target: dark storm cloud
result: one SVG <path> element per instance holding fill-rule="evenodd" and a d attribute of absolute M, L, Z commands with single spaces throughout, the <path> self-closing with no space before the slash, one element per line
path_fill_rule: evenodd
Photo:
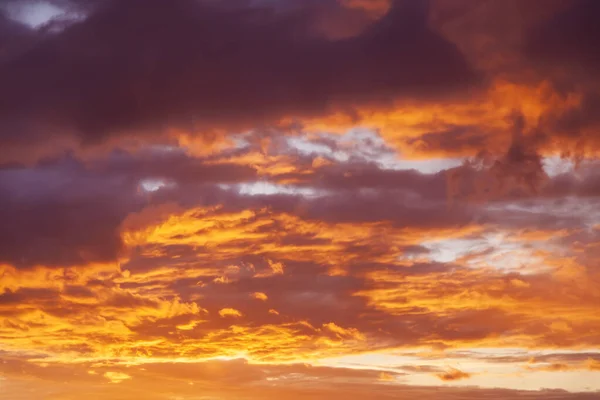
<path fill-rule="evenodd" d="M 385 102 L 395 98 L 436 97 L 473 82 L 475 76 L 455 46 L 427 27 L 427 2 L 396 1 L 388 14 L 355 36 L 338 40 L 323 37 L 315 26 L 319 13 L 308 6 L 280 10 L 245 6 L 243 2 L 228 3 L 185 0 L 99 1 L 93 13 L 82 22 L 73 24 L 59 33 L 44 35 L 32 49 L 0 66 L 0 83 L 4 93 L 0 100 L 1 138 L 5 144 L 22 143 L 58 132 L 75 132 L 83 142 L 96 142 L 116 133 L 142 130 L 155 131 L 174 126 L 185 129 L 246 128 L 271 123 L 284 116 L 321 115 L 334 108 Z"/>
<path fill-rule="evenodd" d="M 543 167 L 543 157 L 540 153 L 539 143 L 547 137 L 537 132 L 526 136 L 525 119 L 522 114 L 518 113 L 511 117 L 512 129 L 512 139 L 510 145 L 504 154 L 497 156 L 486 150 L 481 150 L 478 155 L 459 167 L 454 168 L 448 171 L 448 196 L 453 199 L 457 196 L 477 201 L 487 201 L 497 199 L 517 193 L 531 195 L 537 194 L 548 181 L 548 176 Z"/>
<path fill-rule="evenodd" d="M 460 228 L 486 222 L 496 224 L 499 220 L 509 225 L 530 226 L 533 222 L 526 212 L 486 212 L 475 204 L 467 204 L 457 201 L 450 208 L 446 202 L 446 171 L 428 175 L 411 170 L 383 170 L 372 164 L 352 163 L 319 167 L 311 173 L 298 176 L 300 186 L 323 191 L 324 195 L 314 198 L 291 194 L 245 195 L 234 189 L 224 189 L 219 185 L 254 182 L 258 177 L 256 170 L 249 166 L 230 164 L 207 164 L 204 160 L 179 153 L 148 152 L 135 155 L 123 152 L 115 152 L 106 159 L 82 162 L 70 157 L 39 163 L 34 169 L 13 165 L 0 169 L 0 239 L 0 261 L 20 266 L 43 265 L 64 266 L 116 260 L 123 248 L 120 231 L 123 222 L 130 213 L 167 203 L 175 204 L 182 209 L 201 206 L 223 206 L 222 212 L 238 212 L 249 209 L 260 210 L 256 218 L 269 218 L 284 212 L 306 221 L 321 221 L 329 223 L 357 223 L 386 222 L 397 228 L 434 229 Z M 536 196 L 554 198 L 570 195 L 581 197 L 595 197 L 598 177 L 592 165 L 580 171 L 580 179 L 568 173 L 552 178 Z M 280 245 L 324 245 L 324 239 L 296 232 L 284 232 L 285 228 L 275 219 L 256 233 L 276 232 Z M 391 243 L 374 241 L 363 251 L 360 244 L 347 243 L 347 252 L 369 258 L 379 251 L 387 252 Z M 536 216 L 535 224 L 552 228 L 581 223 L 579 217 Z M 521 152 L 514 148 L 505 161 L 523 173 Z M 149 182 L 150 186 L 165 183 L 170 185 L 152 193 L 143 189 L 142 182 Z M 523 196 L 511 197 L 507 194 L 489 200 L 524 200 Z M 144 261 L 149 268 L 155 262 L 166 262 L 171 255 L 167 251 L 165 260 Z M 249 239 L 245 245 L 252 250 L 254 242 Z M 469 169 L 461 166 L 462 174 Z"/>
<path fill-rule="evenodd" d="M 0 7 L 0 63 L 7 60 L 19 49 L 27 44 L 33 35 L 31 31 L 28 28 L 17 22 L 12 21 Z"/>
<path fill-rule="evenodd" d="M 16 200 L 7 195 L 0 200 L 0 218 L 2 222 L 0 229 L 0 261 L 21 265 L 34 265 L 39 264 L 65 266 L 115 260 L 121 248 L 121 240 L 117 231 L 118 225 L 127 212 L 127 207 L 121 206 L 106 195 L 99 197 L 87 196 L 77 199 L 70 199 L 57 196 L 44 197 L 40 199 Z"/>
<path fill-rule="evenodd" d="M 525 51 L 528 56 L 543 63 L 551 63 L 563 67 L 569 67 L 574 74 L 593 74 L 597 79 L 600 66 L 600 49 L 598 45 L 600 41 L 600 27 L 597 22 L 600 15 L 600 3 L 594 0 L 575 0 L 564 10 L 558 13 L 551 19 L 535 27 L 530 31 L 528 40 L 525 47 Z"/>
<path fill-rule="evenodd" d="M 248 196 L 219 188 L 218 184 L 245 182 L 257 179 L 256 170 L 249 166 L 230 164 L 206 164 L 203 160 L 180 153 L 144 152 L 134 155 L 123 152 L 114 152 L 106 159 L 83 162 L 70 156 L 42 162 L 32 168 L 16 165 L 5 165 L 0 171 L 0 261 L 19 266 L 45 265 L 50 266 L 84 265 L 91 262 L 115 262 L 123 248 L 120 227 L 127 216 L 149 205 L 175 203 L 182 207 L 224 205 L 224 210 L 235 211 L 268 207 L 273 213 L 286 212 L 308 220 L 336 222 L 359 222 L 388 221 L 398 226 L 435 228 L 467 225 L 472 217 L 466 210 L 454 209 L 450 214 L 443 203 L 444 179 L 442 174 L 428 175 L 412 171 L 384 171 L 373 166 L 361 169 L 351 164 L 344 168 L 327 168 L 306 179 L 305 185 L 327 190 L 330 194 L 326 198 L 310 199 L 297 195 L 270 195 Z M 314 243 L 314 237 L 301 238 L 291 233 L 280 237 L 282 241 Z M 171 185 L 155 192 L 145 192 L 142 182 L 149 182 L 150 186 L 165 183 Z M 347 190 L 368 190 L 352 197 L 347 196 Z M 427 203 L 414 200 L 414 196 L 429 198 Z"/>
<path fill-rule="evenodd" d="M 359 162 L 341 164 L 325 165 L 315 170 L 314 174 L 294 177 L 303 184 L 314 187 L 330 190 L 344 190 L 355 191 L 363 189 L 370 189 L 376 191 L 396 190 L 410 192 L 431 200 L 437 200 L 444 199 L 446 191 L 445 185 L 446 183 L 444 173 L 424 174 L 414 170 L 385 170 L 373 163 Z"/>
<path fill-rule="evenodd" d="M 600 127 L 600 117 L 597 112 L 600 108 L 600 92 L 598 88 L 589 82 L 582 85 L 590 87 L 581 93 L 581 101 L 576 105 L 562 112 L 556 113 L 551 113 L 545 116 L 542 122 L 543 127 L 554 134 L 550 139 L 566 142 L 571 141 L 575 146 L 574 150 L 566 151 L 564 155 L 572 156 L 574 160 L 579 162 L 585 158 L 589 153 L 593 154 L 600 146 L 600 135 L 597 134 Z M 572 74 L 574 80 L 579 78 L 576 74 Z"/>
<path fill-rule="evenodd" d="M 118 228 L 129 213 L 139 210 L 152 199 L 143 193 L 140 183 L 146 179 L 157 179 L 167 182 L 176 182 L 187 188 L 213 182 L 233 182 L 254 177 L 255 171 L 250 167 L 231 165 L 203 165 L 201 161 L 182 154 L 140 154 L 136 156 L 116 152 L 106 160 L 96 161 L 85 164 L 71 157 L 45 161 L 32 168 L 15 165 L 0 168 L 0 261 L 20 266 L 44 265 L 51 266 L 84 265 L 91 262 L 104 262 L 115 261 L 124 247 Z M 175 192 L 158 201 L 168 201 L 179 192 Z"/>
<path fill-rule="evenodd" d="M 456 154 L 460 156 L 473 150 L 477 151 L 486 147 L 487 143 L 492 137 L 487 131 L 477 126 L 459 125 L 457 126 L 448 126 L 444 129 L 424 134 L 416 138 L 411 138 L 407 139 L 407 143 L 416 149 L 423 152 L 442 151 L 448 154 Z"/>
<path fill-rule="evenodd" d="M 589 153 L 594 153 L 600 146 L 598 131 L 600 124 L 597 111 L 599 103 L 600 81 L 600 28 L 597 22 L 600 15 L 600 3 L 593 0 L 574 0 L 565 2 L 566 6 L 545 22 L 533 26 L 527 33 L 523 54 L 527 60 L 533 63 L 542 76 L 553 84 L 560 93 L 580 96 L 581 102 L 564 110 L 552 110 L 541 119 L 541 127 L 547 134 L 546 141 L 557 143 L 560 151 L 564 151 L 566 155 L 582 159 Z M 563 146 L 569 143 L 573 145 L 568 147 Z"/>

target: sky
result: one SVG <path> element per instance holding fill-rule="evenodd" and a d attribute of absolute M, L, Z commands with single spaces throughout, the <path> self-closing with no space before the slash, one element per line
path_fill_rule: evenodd
<path fill-rule="evenodd" d="M 0 17 L 0 398 L 14 400 L 227 400 L 290 399 L 591 400 L 600 398 L 600 79 L 600 0 L 1 0 Z"/>

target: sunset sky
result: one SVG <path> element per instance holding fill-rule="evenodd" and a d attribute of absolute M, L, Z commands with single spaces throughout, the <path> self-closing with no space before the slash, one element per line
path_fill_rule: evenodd
<path fill-rule="evenodd" d="M 599 0 L 0 0 L 0 400 L 236 400 L 289 399 L 600 400 L 600 22 Z"/>

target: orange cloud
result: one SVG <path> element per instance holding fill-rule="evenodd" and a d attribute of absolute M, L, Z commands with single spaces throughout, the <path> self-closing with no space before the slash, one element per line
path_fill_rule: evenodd
<path fill-rule="evenodd" d="M 268 296 L 264 293 L 260 292 L 254 292 L 252 295 L 252 297 L 258 300 L 264 301 L 268 300 Z"/>
<path fill-rule="evenodd" d="M 453 381 L 471 378 L 472 374 L 464 372 L 455 368 L 450 368 L 449 370 L 443 373 L 437 374 L 436 375 L 440 380 L 445 381 Z"/>
<path fill-rule="evenodd" d="M 379 375 L 378 380 L 382 382 L 395 382 L 396 380 L 395 376 L 391 374 L 385 372 L 381 372 Z"/>
<path fill-rule="evenodd" d="M 242 316 L 241 312 L 235 309 L 229 308 L 225 308 L 220 310 L 219 311 L 219 315 L 222 317 L 240 317 Z"/>
<path fill-rule="evenodd" d="M 131 379 L 131 376 L 121 372 L 116 372 L 108 371 L 103 374 L 104 377 L 108 379 L 111 383 L 120 383 L 126 380 Z"/>

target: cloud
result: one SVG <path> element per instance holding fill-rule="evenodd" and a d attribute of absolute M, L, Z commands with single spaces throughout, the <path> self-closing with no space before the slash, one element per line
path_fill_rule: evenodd
<path fill-rule="evenodd" d="M 506 209 L 500 201 L 493 207 L 450 208 L 443 199 L 444 172 L 432 174 L 387 170 L 372 164 L 363 169 L 349 161 L 304 172 L 304 184 L 327 188 L 327 194 L 316 198 L 279 194 L 250 196 L 218 188 L 214 182 L 253 179 L 246 169 L 226 157 L 223 164 L 211 164 L 217 156 L 203 158 L 173 153 L 117 153 L 107 160 L 54 160 L 34 167 L 9 167 L 2 183 L 13 198 L 20 200 L 38 196 L 42 203 L 55 196 L 63 202 L 72 197 L 91 202 L 90 213 L 102 214 L 93 201 L 97 192 L 107 192 L 108 206 L 120 207 L 134 199 L 126 215 L 105 237 L 118 236 L 122 247 L 120 262 L 85 259 L 78 263 L 56 262 L 42 253 L 37 263 L 25 264 L 14 256 L 3 269 L 3 314 L 10 318 L 4 331 L 15 344 L 21 329 L 30 329 L 31 346 L 42 352 L 75 351 L 82 355 L 107 354 L 131 357 L 138 353 L 169 357 L 175 349 L 189 343 L 184 352 L 202 358 L 244 351 L 257 359 L 287 359 L 303 354 L 326 356 L 341 349 L 352 352 L 399 346 L 431 346 L 498 345 L 497 334 L 521 344 L 536 336 L 532 346 L 596 345 L 598 337 L 584 333 L 597 321 L 591 309 L 594 277 L 585 270 L 591 263 L 567 242 L 593 243 L 597 237 L 576 232 L 585 221 L 593 217 L 593 212 L 564 203 L 559 209 L 545 198 L 511 203 L 516 209 Z M 138 191 L 140 180 L 160 172 L 156 164 L 164 165 L 163 175 L 177 184 L 148 195 Z M 564 241 L 545 241 L 575 258 L 558 258 L 539 246 L 539 239 L 560 234 Z M 554 330 L 548 318 L 537 311 L 543 306 L 570 327 L 570 335 Z M 48 339 L 47 330 L 54 326 L 69 327 L 74 338 L 62 345 L 59 332 Z M 248 301 L 256 293 L 268 294 L 269 308 L 257 301 Z M 85 237 L 86 226 L 71 228 L 74 238 Z M 230 341 L 241 333 L 263 338 L 250 343 L 242 338 Z M 241 317 L 220 318 L 226 308 L 239 312 Z M 478 247 L 502 233 L 505 239 L 483 248 Z M 56 252 L 67 259 L 75 253 L 66 247 Z M 35 243 L 35 231 L 30 231 L 23 243 Z M 96 342 L 85 339 L 92 328 L 97 331 Z M 23 185 L 28 172 L 36 185 Z M 554 303 L 554 292 L 569 294 Z M 321 168 L 335 177 L 323 181 Z M 347 195 L 363 187 L 370 189 L 352 197 Z M 77 183 L 76 188 L 63 184 L 65 178 Z M 447 261 L 454 245 L 460 250 Z M 9 210 L 7 217 L 25 218 Z M 13 304 L 28 304 L 16 310 Z M 590 287 L 580 286 L 585 278 Z"/>
<path fill-rule="evenodd" d="M 590 400 L 596 397 L 596 393 L 571 393 L 559 390 L 521 391 L 500 389 L 429 387 L 396 384 L 389 380 L 380 381 L 381 377 L 389 378 L 396 376 L 400 380 L 403 376 L 374 370 L 322 367 L 312 367 L 300 364 L 282 365 L 265 364 L 261 365 L 250 364 L 242 360 L 187 363 L 152 363 L 141 366 L 111 366 L 83 364 L 79 365 L 62 365 L 50 364 L 44 367 L 18 360 L 12 360 L 2 364 L 2 372 L 7 379 L 3 381 L 3 387 L 9 395 L 19 394 L 27 383 L 36 387 L 36 396 L 59 396 L 67 400 L 75 399 L 82 393 L 92 393 L 96 398 L 104 400 L 117 397 L 128 398 L 139 396 L 153 400 L 164 399 L 164 394 L 189 399 L 198 398 L 198 389 L 202 387 L 202 396 L 208 398 L 233 399 L 242 397 L 251 400 L 255 399 L 286 398 L 297 400 L 308 398 L 324 400 L 341 394 L 346 398 L 356 400 L 370 396 L 385 399 L 395 399 L 406 400 L 417 397 L 434 397 L 442 400 L 491 398 L 502 400 L 521 398 L 532 400 L 550 399 L 555 400 Z M 123 378 L 117 385 L 105 382 L 107 376 Z M 72 378 L 65 382 L 56 382 L 56 378 L 66 376 Z M 26 371 L 28 375 L 23 377 L 20 371 Z M 95 371 L 94 375 L 84 372 Z M 81 368 L 84 373 L 78 373 Z"/>
<path fill-rule="evenodd" d="M 396 381 L 396 377 L 393 375 L 385 372 L 381 372 L 378 379 L 383 382 L 394 382 Z"/>
<path fill-rule="evenodd" d="M 0 262 L 7 262 L 23 266 L 42 265 L 67 266 L 116 260 L 123 248 L 121 239 L 118 233 L 118 226 L 130 210 L 136 209 L 136 198 L 131 193 L 131 189 L 102 179 L 95 179 L 87 174 L 67 173 L 73 185 L 67 190 L 62 189 L 66 183 L 60 169 L 48 170 L 5 169 L 0 172 L 0 190 L 8 194 L 0 199 L 0 219 L 2 223 L 0 229 Z M 114 200 L 113 196 L 122 196 L 120 202 Z"/>
<path fill-rule="evenodd" d="M 219 311 L 219 315 L 224 318 L 227 317 L 233 317 L 235 318 L 243 316 L 241 315 L 243 314 L 239 311 L 235 309 L 229 308 L 225 308 L 220 310 Z"/>
<path fill-rule="evenodd" d="M 447 172 L 449 196 L 451 200 L 456 197 L 477 201 L 489 201 L 504 197 L 520 191 L 529 194 L 535 194 L 540 191 L 548 180 L 548 176 L 543 167 L 542 157 L 539 153 L 536 136 L 524 136 L 525 122 L 523 115 L 518 114 L 513 117 L 513 132 L 511 144 L 505 154 L 500 157 L 496 157 L 490 153 L 484 152 L 460 167 L 455 168 Z"/>
<path fill-rule="evenodd" d="M 169 128 L 201 133 L 219 129 L 239 131 L 277 122 L 283 118 L 318 115 L 371 102 L 386 103 L 395 98 L 436 97 L 471 84 L 475 76 L 456 47 L 426 27 L 427 2 L 396 1 L 388 13 L 358 35 L 339 40 L 315 37 L 311 27 L 315 17 L 310 6 L 279 10 L 241 6 L 242 2 L 227 4 L 179 0 L 166 3 L 154 0 L 140 8 L 136 2 L 100 1 L 87 18 L 41 40 L 29 50 L 0 66 L 6 102 L 0 102 L 0 113 L 4 122 L 2 141 L 5 146 L 30 145 L 34 142 L 45 142 L 48 135 L 59 136 L 69 131 L 82 143 L 97 143 L 115 135 L 159 132 Z M 36 68 L 40 62 L 48 66 L 42 72 Z"/>
<path fill-rule="evenodd" d="M 449 370 L 443 373 L 437 374 L 436 375 L 440 380 L 445 381 L 453 381 L 471 378 L 472 374 L 464 372 L 458 369 L 454 368 L 450 368 Z"/>
<path fill-rule="evenodd" d="M 268 300 L 268 296 L 264 293 L 260 292 L 254 292 L 252 295 L 252 297 L 258 300 L 264 301 Z"/>
<path fill-rule="evenodd" d="M 574 68 L 574 72 L 581 74 L 590 73 L 596 76 L 598 69 L 598 50 L 596 44 L 600 38 L 600 34 L 594 21 L 600 10 L 598 3 L 592 0 L 575 0 L 569 2 L 568 6 L 547 21 L 532 28 L 525 49 L 527 55 L 543 63 L 550 62 L 562 67 Z"/>
<path fill-rule="evenodd" d="M 131 379 L 131 376 L 121 372 L 117 372 L 107 371 L 109 372 L 105 372 L 103 376 L 108 379 L 111 383 L 120 383 L 126 380 Z"/>
<path fill-rule="evenodd" d="M 51 266 L 70 266 L 104 262 L 116 262 L 125 249 L 119 230 L 121 225 L 129 214 L 141 210 L 154 199 L 159 203 L 167 202 L 159 196 L 172 196 L 179 192 L 203 185 L 241 181 L 257 176 L 252 167 L 227 164 L 211 165 L 178 152 L 163 154 L 151 151 L 144 153 L 115 153 L 109 158 L 87 163 L 79 159 L 68 156 L 40 163 L 32 167 L 20 165 L 11 165 L 0 168 L 0 193 L 4 193 L 0 200 L 0 239 L 0 261 L 22 266 L 46 265 Z M 143 190 L 140 184 L 150 178 L 176 182 L 176 187 L 170 186 L 152 193 Z"/>

